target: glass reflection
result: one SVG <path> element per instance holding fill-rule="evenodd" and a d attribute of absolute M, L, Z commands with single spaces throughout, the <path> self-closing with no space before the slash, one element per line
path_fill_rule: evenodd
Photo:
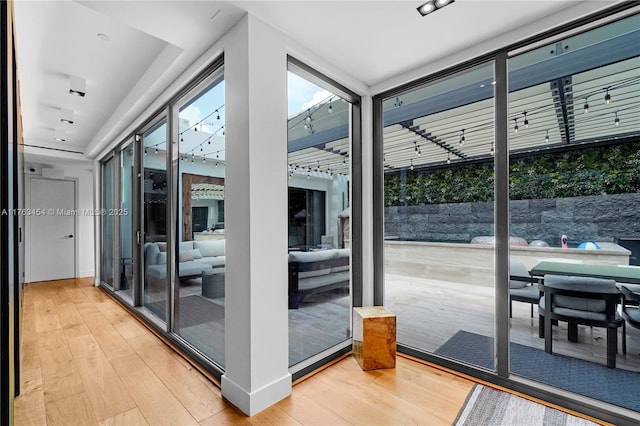
<path fill-rule="evenodd" d="M 294 365 L 351 337 L 350 244 L 350 183 L 351 169 L 350 124 L 351 104 L 289 71 L 288 89 L 289 109 L 288 132 L 288 175 L 289 284 L 289 364 Z"/>
<path fill-rule="evenodd" d="M 188 342 L 219 365 L 224 366 L 225 262 L 225 219 L 224 215 L 225 135 L 224 80 L 218 79 L 203 89 L 179 108 L 178 120 L 179 126 L 179 157 L 176 163 L 178 179 L 177 187 L 179 228 L 176 256 L 178 276 L 175 331 Z"/>
<path fill-rule="evenodd" d="M 494 135 L 493 64 L 489 63 L 429 84 L 383 101 L 384 149 L 385 305 L 397 315 L 397 343 L 488 369 L 494 369 L 494 191 Z"/>

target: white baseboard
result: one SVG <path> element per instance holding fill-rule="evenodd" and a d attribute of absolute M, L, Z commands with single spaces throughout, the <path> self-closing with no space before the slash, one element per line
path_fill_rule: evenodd
<path fill-rule="evenodd" d="M 230 402 L 247 415 L 251 416 L 256 414 L 291 394 L 292 386 L 292 377 L 288 372 L 285 376 L 253 392 L 248 391 L 230 379 L 225 375 L 222 376 L 222 395 Z"/>

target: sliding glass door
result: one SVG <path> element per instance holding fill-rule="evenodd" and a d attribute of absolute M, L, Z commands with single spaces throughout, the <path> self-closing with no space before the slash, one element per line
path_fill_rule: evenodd
<path fill-rule="evenodd" d="M 333 351 L 351 337 L 352 283 L 352 235 L 351 231 L 352 157 L 354 98 L 328 83 L 320 76 L 300 65 L 290 64 L 288 87 L 289 110 L 288 131 L 288 198 L 289 336 L 289 364 L 303 366 L 324 352 Z"/>
<path fill-rule="evenodd" d="M 114 288 L 115 250 L 115 239 L 114 237 L 116 228 L 114 215 L 103 215 L 101 218 L 101 245 L 100 272 L 101 274 L 100 281 L 112 289 Z M 105 210 L 116 208 L 115 199 L 115 173 L 116 161 L 113 155 L 103 161 L 101 166 L 102 172 L 101 208 Z"/>
<path fill-rule="evenodd" d="M 119 278 L 117 290 L 127 295 L 130 300 L 133 296 L 133 289 L 137 280 L 134 267 L 138 257 L 136 252 L 137 246 L 135 236 L 134 220 L 136 211 L 134 201 L 136 198 L 136 182 L 137 182 L 135 170 L 136 160 L 136 151 L 134 142 L 130 142 L 120 150 L 120 174 L 119 209 L 107 213 L 113 213 L 120 229 L 119 238 L 120 244 L 118 270 L 119 270 Z"/>
<path fill-rule="evenodd" d="M 174 140 L 178 141 L 174 150 L 173 174 L 176 178 L 174 189 L 177 216 L 176 241 L 174 245 L 177 275 L 174 288 L 175 310 L 173 329 L 182 339 L 219 365 L 224 367 L 225 305 L 225 246 L 226 240 L 224 215 L 226 158 L 225 153 L 225 87 L 221 68 L 179 100 L 174 109 Z"/>
<path fill-rule="evenodd" d="M 435 354 L 487 369 L 494 370 L 495 286 L 494 262 L 496 238 L 494 220 L 494 69 L 490 62 L 427 83 L 415 89 L 396 93 L 382 101 L 384 184 L 384 304 L 397 315 L 397 343 L 406 347 Z"/>
<path fill-rule="evenodd" d="M 167 194 L 167 126 L 166 119 L 153 124 L 138 137 L 142 142 L 142 202 L 141 243 L 143 247 L 143 262 L 142 269 L 143 279 L 142 304 L 157 318 L 166 322 L 167 318 L 170 282 L 168 264 L 169 254 L 167 244 L 168 221 Z"/>

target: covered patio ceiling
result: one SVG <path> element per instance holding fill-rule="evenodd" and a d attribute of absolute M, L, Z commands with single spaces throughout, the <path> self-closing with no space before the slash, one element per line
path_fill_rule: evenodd
<path fill-rule="evenodd" d="M 589 32 L 572 37 L 555 44 L 541 47 L 509 60 L 509 150 L 513 155 L 640 137 L 640 45 L 639 16 L 616 23 L 615 33 L 607 37 Z M 493 154 L 494 132 L 493 65 L 489 63 L 453 77 L 439 81 L 385 100 L 383 104 L 385 171 L 393 173 L 411 166 L 415 168 L 440 167 L 455 163 L 490 160 Z M 300 173 L 349 174 L 348 103 L 335 97 L 289 119 L 289 170 Z M 611 97 L 609 103 L 604 101 L 607 94 Z M 585 113 L 585 103 L 590 106 Z"/>

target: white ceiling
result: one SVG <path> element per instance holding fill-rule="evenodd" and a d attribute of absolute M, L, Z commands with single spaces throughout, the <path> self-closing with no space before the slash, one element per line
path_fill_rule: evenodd
<path fill-rule="evenodd" d="M 15 1 L 18 70 L 20 82 L 26 161 L 56 163 L 60 158 L 83 160 L 116 137 L 132 122 L 190 65 L 247 12 L 281 30 L 293 40 L 337 69 L 368 86 L 376 85 L 429 63 L 453 56 L 472 45 L 478 45 L 534 22 L 539 22 L 538 31 L 545 28 L 545 18 L 580 5 L 580 12 L 600 9 L 616 1 L 502 1 L 460 0 L 426 17 L 421 17 L 416 10 L 422 1 L 126 1 Z M 86 96 L 81 98 L 68 95 L 70 75 L 86 79 Z M 71 125 L 60 123 L 59 118 L 61 108 L 74 110 L 75 122 Z M 54 130 L 66 130 L 66 142 L 58 142 L 53 139 Z M 109 41 L 100 40 L 98 33 L 108 34 Z"/>

